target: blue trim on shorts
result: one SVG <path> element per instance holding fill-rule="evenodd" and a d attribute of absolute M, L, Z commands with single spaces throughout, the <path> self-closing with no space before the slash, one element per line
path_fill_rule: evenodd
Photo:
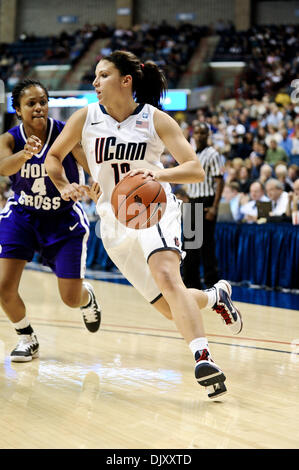
<path fill-rule="evenodd" d="M 147 264 L 149 260 L 150 256 L 157 252 L 162 251 L 175 251 L 179 253 L 180 257 L 182 256 L 182 252 L 177 248 L 173 247 L 171 247 L 165 246 L 167 247 L 159 248 L 154 250 L 148 255 L 147 260 Z"/>
<path fill-rule="evenodd" d="M 167 244 L 162 232 L 161 228 L 159 223 L 157 224 L 156 225 L 157 229 L 160 237 L 163 243 L 164 247 L 167 247 Z"/>

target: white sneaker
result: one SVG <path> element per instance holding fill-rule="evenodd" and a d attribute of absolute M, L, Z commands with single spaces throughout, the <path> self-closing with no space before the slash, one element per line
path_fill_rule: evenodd
<path fill-rule="evenodd" d="M 98 305 L 95 295 L 93 287 L 89 282 L 83 282 L 84 287 L 88 290 L 91 298 L 90 303 L 85 307 L 80 307 L 82 314 L 84 323 L 89 332 L 95 332 L 99 329 L 101 321 L 101 311 Z"/>
<path fill-rule="evenodd" d="M 20 335 L 20 339 L 15 349 L 11 353 L 10 358 L 11 356 L 11 361 L 16 362 L 26 362 L 30 361 L 34 358 L 39 357 L 39 344 L 37 338 L 35 334 L 29 335 Z"/>
<path fill-rule="evenodd" d="M 243 327 L 242 317 L 240 311 L 236 308 L 231 299 L 231 294 L 232 290 L 231 286 L 229 282 L 225 280 L 219 280 L 212 288 L 216 288 L 216 302 L 212 308 L 215 311 L 220 315 L 223 321 L 230 331 L 235 335 L 240 333 Z"/>

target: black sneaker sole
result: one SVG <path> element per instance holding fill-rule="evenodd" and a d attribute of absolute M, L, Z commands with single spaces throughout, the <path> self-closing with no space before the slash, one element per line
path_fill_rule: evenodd
<path fill-rule="evenodd" d="M 98 318 L 100 319 L 96 322 L 90 323 L 86 323 L 83 318 L 84 324 L 86 328 L 89 332 L 94 333 L 98 331 L 100 327 L 101 322 L 101 318 Z"/>
<path fill-rule="evenodd" d="M 39 351 L 37 351 L 32 354 L 33 355 L 28 356 L 20 355 L 11 355 L 10 357 L 12 362 L 30 362 L 32 359 L 40 357 L 39 356 Z"/>
<path fill-rule="evenodd" d="M 226 377 L 222 371 L 219 371 L 219 369 L 211 364 L 207 363 L 203 363 L 205 364 L 197 364 L 196 368 L 195 369 L 195 376 L 197 380 L 200 385 L 205 387 L 213 385 L 219 383 L 223 383 L 226 379 Z"/>
<path fill-rule="evenodd" d="M 225 384 L 222 382 L 220 383 L 218 383 L 211 386 L 208 395 L 209 398 L 213 399 L 217 398 L 222 395 L 226 393 L 227 391 Z"/>

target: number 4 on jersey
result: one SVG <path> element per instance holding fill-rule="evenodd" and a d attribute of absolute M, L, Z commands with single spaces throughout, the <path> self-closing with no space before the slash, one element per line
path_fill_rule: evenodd
<path fill-rule="evenodd" d="M 42 196 L 46 195 L 46 190 L 45 179 L 44 177 L 40 177 L 35 179 L 33 185 L 32 184 L 31 190 L 33 193 L 37 193 Z"/>

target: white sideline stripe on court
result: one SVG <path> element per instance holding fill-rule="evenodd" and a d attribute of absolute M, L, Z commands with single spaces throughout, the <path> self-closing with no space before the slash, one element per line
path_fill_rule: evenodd
<path fill-rule="evenodd" d="M 84 278 L 85 274 L 86 261 L 87 257 L 87 243 L 89 235 L 89 224 L 86 220 L 85 218 L 85 214 L 81 205 L 78 201 L 73 206 L 73 208 L 77 214 L 78 214 L 80 219 L 81 225 L 85 228 L 86 232 L 83 238 L 82 243 L 82 250 L 80 268 L 80 274 L 81 278 Z"/>

